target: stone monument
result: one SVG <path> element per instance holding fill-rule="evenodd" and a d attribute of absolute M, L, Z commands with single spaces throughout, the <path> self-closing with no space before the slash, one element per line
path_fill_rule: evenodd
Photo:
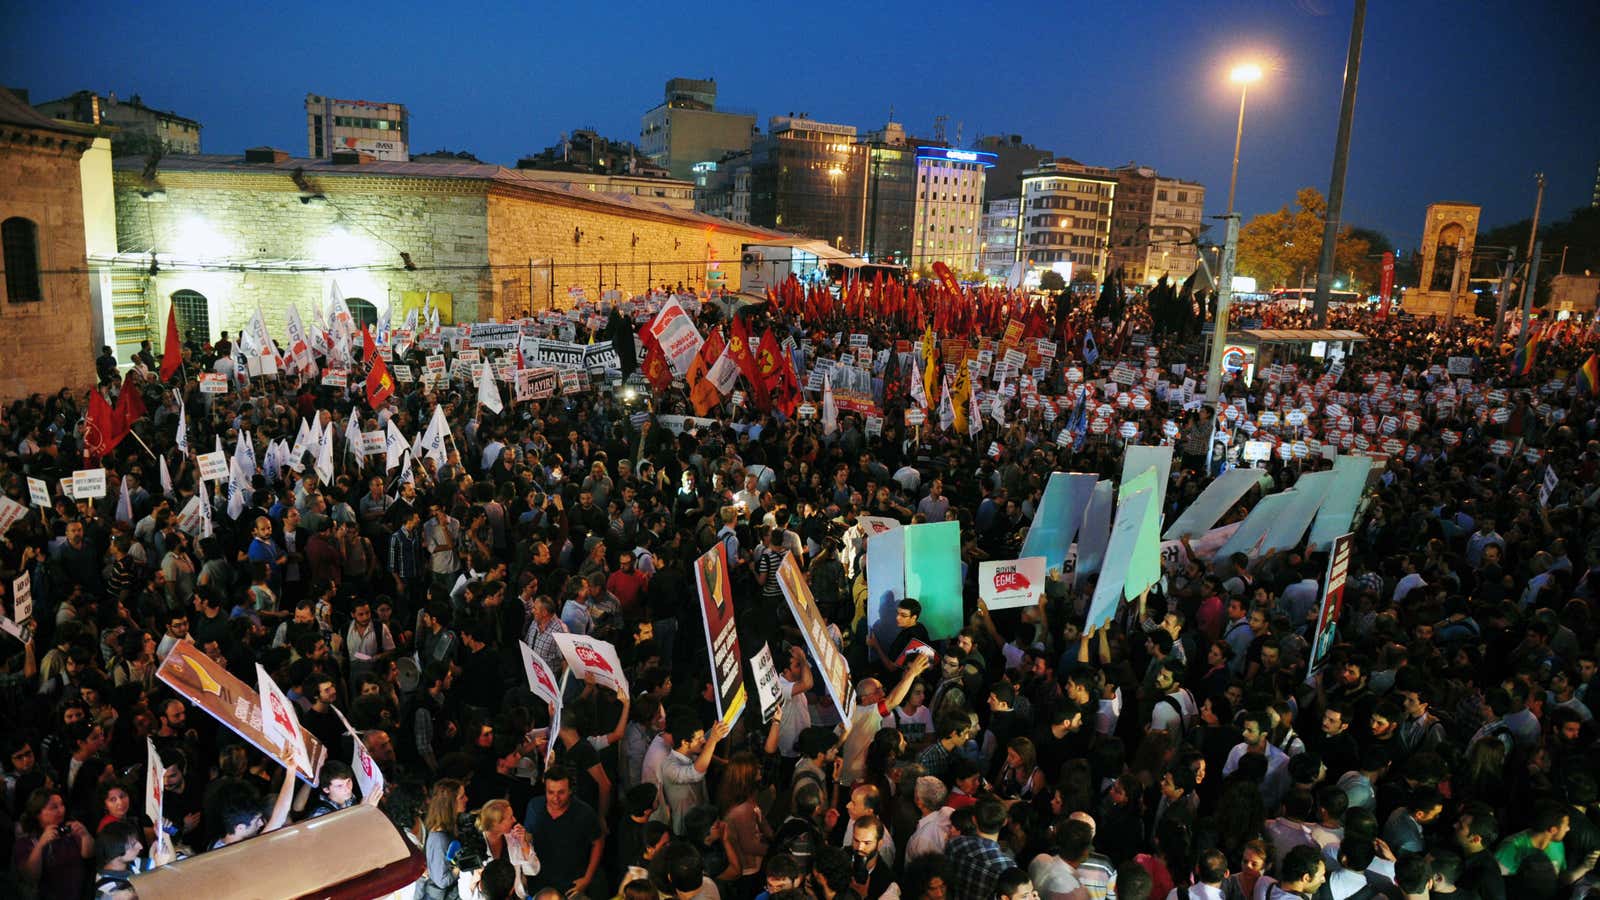
<path fill-rule="evenodd" d="M 1428 205 L 1419 255 L 1419 281 L 1417 286 L 1406 290 L 1402 307 L 1414 316 L 1449 315 L 1453 304 L 1456 316 L 1474 316 L 1475 296 L 1467 289 L 1481 209 L 1478 205 L 1460 202 L 1441 202 Z"/>

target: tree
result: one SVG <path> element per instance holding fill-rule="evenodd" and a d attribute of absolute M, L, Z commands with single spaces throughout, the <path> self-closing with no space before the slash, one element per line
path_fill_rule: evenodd
<path fill-rule="evenodd" d="M 1238 249 L 1238 274 L 1254 277 L 1261 288 L 1315 286 L 1326 213 L 1326 200 L 1316 188 L 1306 187 L 1298 191 L 1294 210 L 1287 205 L 1275 212 L 1256 216 L 1241 228 Z M 1377 275 L 1377 260 L 1367 258 L 1375 252 L 1371 242 L 1374 237 L 1389 243 L 1378 232 L 1346 226 L 1339 235 L 1335 250 L 1335 282 L 1347 282 L 1354 271 L 1355 283 L 1345 287 L 1357 289 L 1375 286 Z"/>
<path fill-rule="evenodd" d="M 1067 289 L 1066 281 L 1059 272 L 1052 270 L 1047 270 L 1041 273 L 1039 285 L 1039 290 L 1054 293 L 1059 293 Z"/>

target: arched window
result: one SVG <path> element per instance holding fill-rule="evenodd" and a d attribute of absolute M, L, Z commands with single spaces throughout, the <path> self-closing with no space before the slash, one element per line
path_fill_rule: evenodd
<path fill-rule="evenodd" d="M 198 292 L 185 289 L 174 293 L 171 298 L 176 313 L 181 339 L 186 342 L 204 343 L 210 340 L 209 305 L 206 297 Z"/>
<path fill-rule="evenodd" d="M 11 303 L 42 301 L 38 246 L 37 225 L 29 219 L 13 216 L 0 224 L 0 241 L 3 245 L 3 256 L 7 297 Z"/>
<path fill-rule="evenodd" d="M 374 304 L 361 298 L 347 298 L 346 303 L 351 313 L 355 328 L 359 331 L 361 327 L 366 326 L 375 327 L 378 319 L 377 311 Z"/>

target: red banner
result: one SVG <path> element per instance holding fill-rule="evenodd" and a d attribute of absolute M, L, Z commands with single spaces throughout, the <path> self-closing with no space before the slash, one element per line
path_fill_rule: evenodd
<path fill-rule="evenodd" d="M 1348 532 L 1334 539 L 1330 552 L 1323 595 L 1312 645 L 1307 678 L 1308 683 L 1318 674 L 1328 651 L 1335 639 L 1336 624 L 1340 616 L 1353 535 Z"/>

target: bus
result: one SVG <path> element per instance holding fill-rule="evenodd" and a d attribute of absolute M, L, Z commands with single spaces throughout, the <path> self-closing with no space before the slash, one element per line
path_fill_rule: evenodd
<path fill-rule="evenodd" d="M 1312 307 L 1316 293 L 1315 288 L 1285 288 L 1272 291 L 1270 296 L 1273 301 L 1282 303 L 1297 311 L 1305 311 Z M 1367 304 L 1367 298 L 1358 292 L 1350 291 L 1332 290 L 1329 295 L 1330 307 L 1352 304 Z"/>

